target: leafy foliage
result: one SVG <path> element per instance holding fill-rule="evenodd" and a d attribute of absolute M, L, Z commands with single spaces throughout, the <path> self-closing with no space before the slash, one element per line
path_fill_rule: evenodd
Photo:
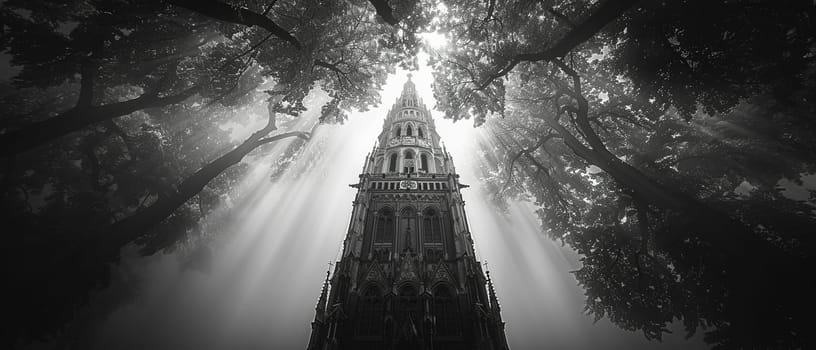
<path fill-rule="evenodd" d="M 292 135 L 307 138 L 309 127 L 291 121 L 306 111 L 305 99 L 316 90 L 326 91 L 331 98 L 319 119 L 324 122 L 342 122 L 351 110 L 362 110 L 379 103 L 379 91 L 397 63 L 410 68 L 419 47 L 416 34 L 428 20 L 419 1 L 402 2 L 391 10 L 397 25 L 382 22 L 369 1 L 110 1 L 104 0 L 59 2 L 6 0 L 0 12 L 3 24 L 0 47 L 21 70 L 10 86 L 2 85 L 3 112 L 1 121 L 3 213 L 10 227 L 18 227 L 2 250 L 9 261 L 19 262 L 7 277 L 15 303 L 7 308 L 16 325 L 5 330 L 6 339 L 28 341 L 58 334 L 87 301 L 90 294 L 108 284 L 110 263 L 117 263 L 121 246 L 136 242 L 144 255 L 167 249 L 188 249 L 191 257 L 208 255 L 206 245 L 219 230 L 218 225 L 201 226 L 202 219 L 219 207 L 248 167 L 239 161 L 249 152 Z M 268 125 L 237 144 L 227 125 L 249 125 L 257 119 L 269 119 Z M 286 145 L 294 155 L 301 142 Z"/>
<path fill-rule="evenodd" d="M 659 339 L 673 320 L 682 319 L 689 336 L 702 326 L 708 329 L 705 340 L 718 348 L 798 348 L 813 344 L 806 325 L 815 305 L 807 296 L 815 290 L 801 285 L 801 267 L 813 262 L 813 242 L 806 233 L 816 222 L 812 203 L 788 198 L 778 183 L 814 172 L 813 149 L 803 141 L 815 135 L 807 113 L 815 107 L 812 99 L 802 98 L 813 86 L 813 7 L 804 2 L 782 5 L 763 1 L 746 6 L 692 1 L 638 4 L 612 17 L 614 1 L 595 4 L 558 2 L 516 3 L 447 1 L 450 14 L 476 10 L 475 19 L 458 16 L 439 25 L 453 41 L 452 47 L 435 58 L 435 96 L 448 118 L 474 118 L 476 125 L 484 123 L 494 141 L 485 152 L 497 152 L 495 167 L 482 169 L 489 186 L 501 196 L 523 196 L 536 201 L 544 230 L 572 247 L 584 257 L 575 278 L 586 288 L 588 313 L 608 318 L 625 329 L 641 330 L 648 339 Z M 583 28 L 599 28 L 586 40 L 572 41 Z M 559 55 L 545 54 L 569 43 L 570 49 Z M 525 19 L 510 16 L 520 6 L 524 6 Z M 707 18 L 712 26 L 699 26 L 700 17 Z"/>

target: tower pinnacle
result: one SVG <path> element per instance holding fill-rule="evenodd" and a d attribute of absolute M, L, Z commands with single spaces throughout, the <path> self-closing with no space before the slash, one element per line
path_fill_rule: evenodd
<path fill-rule="evenodd" d="M 326 276 L 318 302 L 316 306 L 316 310 L 315 321 L 324 321 L 327 303 L 327 295 L 330 273 L 327 269 Z"/>

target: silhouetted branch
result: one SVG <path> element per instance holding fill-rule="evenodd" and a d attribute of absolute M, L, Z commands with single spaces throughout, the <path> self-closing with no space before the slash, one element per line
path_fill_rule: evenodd
<path fill-rule="evenodd" d="M 348 75 L 347 74 L 347 73 L 343 71 L 338 67 L 334 64 L 330 63 L 320 60 L 315 60 L 314 63 L 315 65 L 323 67 L 333 71 L 344 76 Z"/>
<path fill-rule="evenodd" d="M 13 131 L 0 135 L 0 157 L 12 155 L 26 151 L 47 143 L 57 138 L 78 130 L 94 123 L 129 114 L 143 109 L 159 107 L 182 102 L 199 91 L 200 87 L 194 86 L 178 94 L 169 96 L 159 97 L 152 93 L 146 93 L 139 97 L 128 101 L 113 103 L 101 106 L 93 106 L 81 108 L 74 108 L 57 116 L 38 122 L 30 124 L 21 129 Z"/>
<path fill-rule="evenodd" d="M 223 69 L 229 64 L 240 58 L 245 56 L 251 53 L 257 49 L 261 45 L 269 39 L 275 34 L 273 33 L 269 33 L 268 35 L 248 49 L 243 52 L 242 53 L 231 58 L 222 64 L 219 68 L 219 70 Z"/>
<path fill-rule="evenodd" d="M 279 38 L 290 43 L 298 49 L 303 48 L 298 39 L 271 19 L 263 15 L 242 7 L 232 5 L 213 0 L 169 0 L 170 3 L 219 20 L 232 23 L 244 25 L 249 27 L 258 26 L 267 30 Z"/>
<path fill-rule="evenodd" d="M 394 26 L 398 24 L 399 21 L 395 18 L 393 14 L 393 10 L 388 3 L 388 0 L 368 0 L 373 5 L 375 9 L 377 14 L 387 23 Z"/>
<path fill-rule="evenodd" d="M 261 145 L 286 138 L 295 137 L 309 140 L 309 134 L 304 132 L 296 131 L 263 138 L 272 129 L 269 125 L 252 135 L 240 145 L 206 165 L 179 184 L 173 192 L 168 195 L 163 195 L 153 204 L 114 224 L 108 229 L 109 235 L 105 243 L 107 249 L 116 250 L 138 238 L 146 234 L 148 230 L 170 216 L 188 200 L 196 195 L 210 182 L 228 168 L 242 160 L 247 154 Z"/>
<path fill-rule="evenodd" d="M 590 15 L 586 20 L 579 25 L 575 27 L 556 43 L 550 47 L 542 51 L 533 53 L 524 53 L 515 55 L 505 64 L 481 83 L 476 89 L 483 90 L 495 80 L 506 75 L 517 65 L 522 62 L 533 62 L 553 60 L 564 56 L 574 48 L 588 40 L 605 26 L 616 19 L 628 9 L 639 1 L 637 0 L 608 0 L 599 6 L 597 10 Z"/>

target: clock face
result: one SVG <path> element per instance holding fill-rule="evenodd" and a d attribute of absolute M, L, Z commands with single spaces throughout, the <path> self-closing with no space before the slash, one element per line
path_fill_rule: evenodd
<path fill-rule="evenodd" d="M 417 182 L 415 181 L 407 180 L 403 180 L 401 181 L 400 182 L 400 189 L 409 189 L 413 190 L 418 188 Z"/>

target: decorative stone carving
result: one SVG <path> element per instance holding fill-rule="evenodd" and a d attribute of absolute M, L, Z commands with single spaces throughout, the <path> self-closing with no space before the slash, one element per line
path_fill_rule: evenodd
<path fill-rule="evenodd" d="M 372 194 L 372 200 L 383 201 L 408 201 L 431 202 L 438 202 L 444 199 L 444 194 L 414 193 L 378 193 L 376 194 Z"/>
<path fill-rule="evenodd" d="M 402 180 L 399 185 L 400 187 L 400 189 L 407 189 L 416 190 L 418 187 L 418 185 L 416 181 L 406 180 Z"/>
<path fill-rule="evenodd" d="M 398 274 L 398 282 L 409 281 L 417 281 L 419 278 L 416 267 L 418 262 L 415 254 L 410 249 L 406 249 L 406 251 L 401 254 L 401 259 L 400 266 Z"/>

